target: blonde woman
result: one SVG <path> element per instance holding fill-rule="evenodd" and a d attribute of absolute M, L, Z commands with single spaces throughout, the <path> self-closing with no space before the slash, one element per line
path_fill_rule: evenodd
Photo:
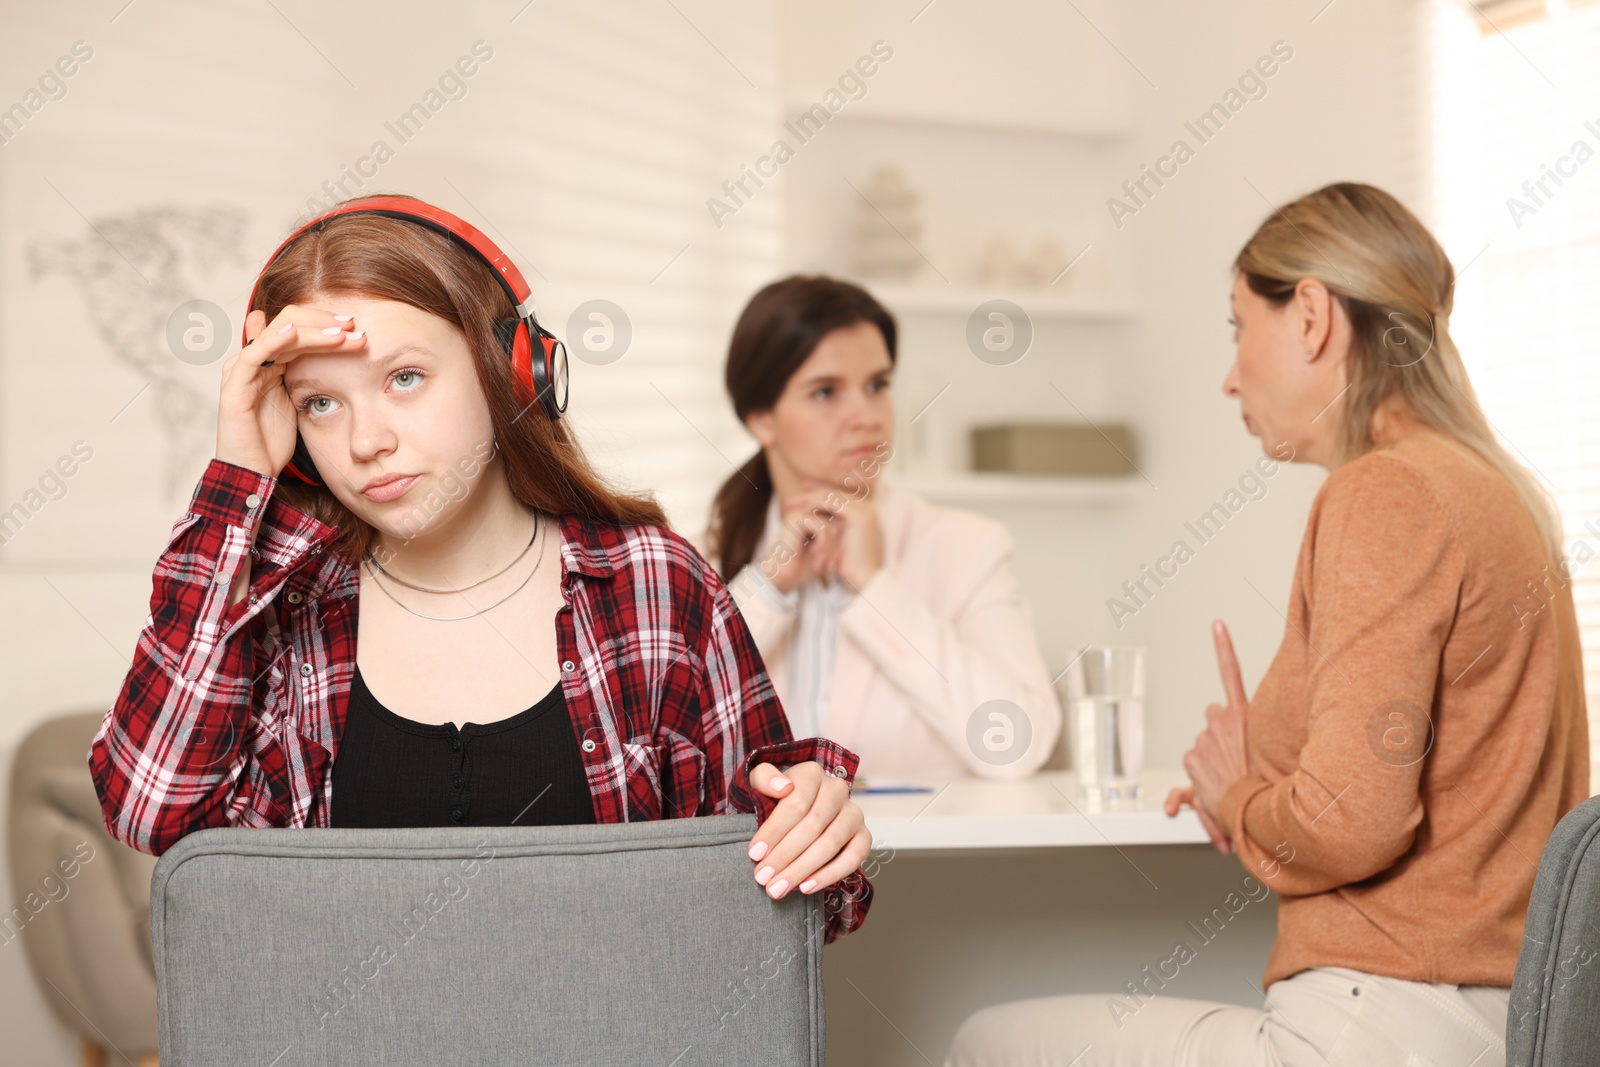
<path fill-rule="evenodd" d="M 1238 356 L 1224 383 L 1251 433 L 1331 472 L 1313 503 L 1295 572 L 1283 642 L 1252 698 L 1246 698 L 1224 627 L 1213 627 L 1229 703 L 1207 709 L 1207 725 L 1183 760 L 1192 782 L 1168 797 L 1168 814 L 1192 804 L 1223 851 L 1237 853 L 1251 883 L 1279 893 L 1279 930 L 1266 966 L 1262 1009 L 1184 999 L 1180 969 L 1196 948 L 1178 929 L 1172 958 L 1109 994 L 1042 998 L 991 1007 L 968 1018 L 956 1037 L 948 1067 L 1012 1064 L 1462 1064 L 1503 1064 L 1509 994 L 1537 861 L 1555 822 L 1588 794 L 1589 764 L 1582 667 L 1572 597 L 1560 566 L 1559 518 L 1535 478 L 1506 452 L 1483 415 L 1448 330 L 1455 274 L 1441 247 L 1396 199 L 1371 186 L 1343 183 L 1323 188 L 1274 212 L 1238 254 L 1232 300 Z"/>

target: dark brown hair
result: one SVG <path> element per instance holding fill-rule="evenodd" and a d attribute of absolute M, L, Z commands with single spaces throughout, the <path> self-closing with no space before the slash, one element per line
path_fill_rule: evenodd
<path fill-rule="evenodd" d="M 333 218 L 297 238 L 261 275 L 251 309 L 261 308 L 269 322 L 288 304 L 304 303 L 317 294 L 344 294 L 402 302 L 450 322 L 464 334 L 470 348 L 512 494 L 524 505 L 555 515 L 576 514 L 598 522 L 617 525 L 666 524 L 664 513 L 652 497 L 617 493 L 593 470 L 564 422 L 550 422 L 525 385 L 513 378 L 511 362 L 494 333 L 494 322 L 516 318 L 512 302 L 484 261 L 451 239 L 418 223 L 372 214 L 350 214 Z M 328 488 L 282 479 L 273 490 L 281 500 L 340 531 L 329 550 L 352 562 L 360 559 L 370 545 L 376 530 L 349 510 Z"/>
<path fill-rule="evenodd" d="M 790 379 L 828 333 L 868 321 L 880 330 L 892 364 L 896 358 L 897 327 L 893 316 L 862 287 L 822 275 L 794 275 L 766 285 L 748 302 L 733 331 L 725 371 L 725 386 L 741 422 L 753 413 L 772 410 Z M 712 559 L 726 582 L 753 558 L 774 490 L 764 449 L 759 451 L 722 485 L 713 501 L 709 537 Z"/>

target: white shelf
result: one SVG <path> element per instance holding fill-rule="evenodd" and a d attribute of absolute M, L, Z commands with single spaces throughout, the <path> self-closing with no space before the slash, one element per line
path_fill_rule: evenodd
<path fill-rule="evenodd" d="M 1101 811 L 1079 796 L 1071 772 L 1045 771 L 1011 783 L 966 777 L 949 782 L 928 782 L 933 792 L 876 794 L 858 791 L 851 798 L 862 810 L 877 847 L 902 851 L 953 850 L 978 852 L 997 848 L 1094 847 L 1137 845 L 1209 844 L 1209 838 L 1193 810 L 1184 807 L 1176 817 L 1168 817 L 1161 808 L 1171 787 L 1189 782 L 1182 770 L 1154 769 L 1141 776 L 1142 797 L 1138 803 Z"/>
<path fill-rule="evenodd" d="M 937 114 L 874 105 L 866 101 L 851 101 L 838 112 L 831 114 L 830 121 L 843 120 L 848 123 L 882 123 L 956 134 L 1018 134 L 1064 138 L 1077 141 L 1114 143 L 1130 141 L 1136 131 L 1131 126 L 1085 125 L 1036 121 L 986 118 L 975 115 L 953 115 L 943 112 Z M 809 90 L 797 89 L 785 95 L 785 119 L 805 113 L 819 103 L 831 86 L 822 85 Z"/>
<path fill-rule="evenodd" d="M 918 313 L 967 317 L 981 304 L 992 299 L 1007 299 L 1018 305 L 1033 319 L 1101 321 L 1121 321 L 1133 319 L 1137 311 L 1131 300 L 1095 294 L 1074 294 L 1053 289 L 1027 289 L 993 290 L 969 286 L 934 284 L 905 284 L 864 280 L 860 283 L 897 314 Z"/>
<path fill-rule="evenodd" d="M 1071 476 L 1014 474 L 982 472 L 961 472 L 946 474 L 888 474 L 890 484 L 936 503 L 963 506 L 1001 505 L 1045 505 L 1108 506 L 1132 503 L 1148 486 L 1139 475 Z"/>

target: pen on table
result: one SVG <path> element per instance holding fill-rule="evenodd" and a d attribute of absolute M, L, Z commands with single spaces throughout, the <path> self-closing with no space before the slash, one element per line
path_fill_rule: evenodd
<path fill-rule="evenodd" d="M 900 784 L 888 783 L 881 785 L 873 785 L 868 779 L 857 777 L 853 791 L 858 794 L 863 793 L 885 794 L 892 793 L 925 793 L 934 791 L 933 787 L 908 784 Z"/>

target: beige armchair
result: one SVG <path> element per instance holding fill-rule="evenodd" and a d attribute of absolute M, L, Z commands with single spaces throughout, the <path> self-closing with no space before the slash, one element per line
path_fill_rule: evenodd
<path fill-rule="evenodd" d="M 0 916 L 0 944 L 20 939 L 41 993 L 63 1025 L 83 1038 L 85 1067 L 100 1067 L 112 1056 L 146 1067 L 157 1064 L 157 994 L 151 950 L 150 885 L 156 859 L 119 843 L 107 833 L 87 762 L 89 747 L 102 718 L 102 710 L 65 715 L 43 723 L 28 734 L 17 749 L 11 774 L 7 829 L 13 910 Z"/>

